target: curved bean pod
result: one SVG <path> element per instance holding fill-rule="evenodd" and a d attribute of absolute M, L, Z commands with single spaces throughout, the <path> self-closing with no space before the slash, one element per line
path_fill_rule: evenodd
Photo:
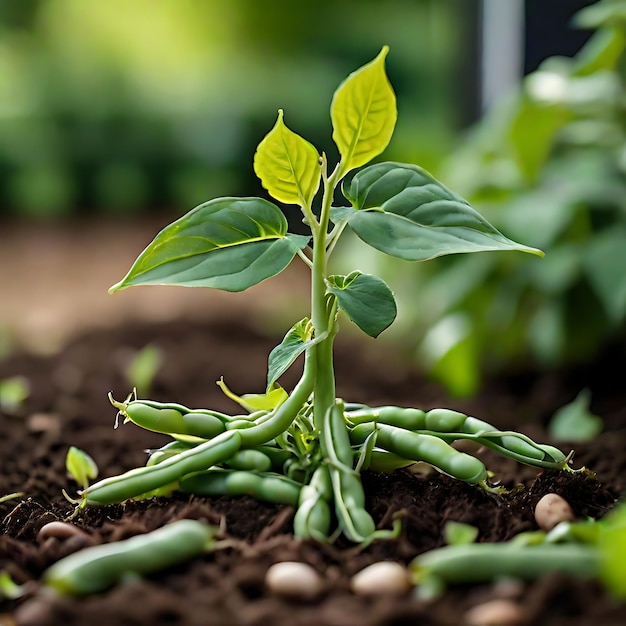
<path fill-rule="evenodd" d="M 368 422 L 379 422 L 411 430 L 422 430 L 426 427 L 425 424 L 426 413 L 420 409 L 391 406 L 381 406 L 379 407 L 365 407 L 345 413 L 346 418 L 350 424 L 355 425 Z"/>
<path fill-rule="evenodd" d="M 236 496 L 249 495 L 261 500 L 278 504 L 297 506 L 300 497 L 301 485 L 280 475 L 236 470 L 226 470 L 214 469 L 187 475 L 180 480 L 180 490 L 186 493 L 191 493 L 201 496 Z"/>
<path fill-rule="evenodd" d="M 238 431 L 227 431 L 206 442 L 178 454 L 155 465 L 133 469 L 120 475 L 104 479 L 91 485 L 81 493 L 84 505 L 102 505 L 118 503 L 168 485 L 186 475 L 203 470 L 227 460 L 241 447 L 241 437 Z"/>
<path fill-rule="evenodd" d="M 481 583 L 504 577 L 532 580 L 550 571 L 573 573 L 586 577 L 595 577 L 598 573 L 601 556 L 599 551 L 593 546 L 573 543 L 532 545 L 520 546 L 513 544 L 491 543 L 477 543 L 479 544 L 450 545 L 427 552 L 415 558 L 410 565 L 416 584 L 434 578 L 446 583 Z"/>
<path fill-rule="evenodd" d="M 341 529 L 350 540 L 359 543 L 370 539 L 376 530 L 375 523 L 365 508 L 365 496 L 359 474 L 352 467 L 353 455 L 350 443 L 350 437 L 345 425 L 342 403 L 337 403 L 330 409 L 328 417 L 324 421 L 324 431 L 320 434 L 322 450 L 327 459 L 335 506 L 336 515 Z"/>
<path fill-rule="evenodd" d="M 314 472 L 309 483 L 301 488 L 298 505 L 293 524 L 294 528 L 294 534 L 297 538 L 304 539 L 310 538 L 320 541 L 326 541 L 329 537 L 331 518 L 331 513 L 329 502 L 332 497 L 332 488 L 328 469 L 325 464 L 321 464 Z"/>
<path fill-rule="evenodd" d="M 484 464 L 474 457 L 456 450 L 444 441 L 436 436 L 413 432 L 385 424 L 372 425 L 362 424 L 351 430 L 351 438 L 354 443 L 362 443 L 374 429 L 378 428 L 377 445 L 386 450 L 403 458 L 426 462 L 445 473 L 455 478 L 471 483 L 478 483 L 486 480 L 487 474 Z"/>
<path fill-rule="evenodd" d="M 188 560 L 212 547 L 215 532 L 214 528 L 202 522 L 186 519 L 174 522 L 150 533 L 136 536 L 126 540 L 87 548 L 63 558 L 45 571 L 43 577 L 44 583 L 63 594 L 80 596 L 101 592 L 114 585 L 129 575 L 145 574 L 157 571 Z"/>

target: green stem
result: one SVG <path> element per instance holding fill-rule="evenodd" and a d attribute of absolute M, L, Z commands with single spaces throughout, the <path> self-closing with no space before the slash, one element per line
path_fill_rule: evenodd
<path fill-rule="evenodd" d="M 316 376 L 314 390 L 314 422 L 317 429 L 323 433 L 323 425 L 327 414 L 335 402 L 335 384 L 333 364 L 334 316 L 330 316 L 327 308 L 326 293 L 326 270 L 327 264 L 326 245 L 332 200 L 336 184 L 337 169 L 328 178 L 326 169 L 327 165 L 325 154 L 322 158 L 322 173 L 324 188 L 318 228 L 313 234 L 313 259 L 311 293 L 312 321 L 316 337 L 328 332 L 329 337 L 311 348 L 316 365 Z"/>

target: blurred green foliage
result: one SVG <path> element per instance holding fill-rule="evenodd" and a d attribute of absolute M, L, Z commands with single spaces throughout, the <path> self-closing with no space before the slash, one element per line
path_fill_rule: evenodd
<path fill-rule="evenodd" d="M 577 13 L 576 25 L 596 30 L 590 40 L 575 58 L 550 58 L 524 80 L 519 90 L 488 113 L 453 154 L 439 178 L 464 197 L 508 237 L 545 250 L 545 259 L 496 253 L 446 257 L 415 266 L 402 265 L 359 249 L 358 254 L 379 275 L 386 275 L 398 296 L 400 316 L 394 330 L 403 345 L 410 346 L 419 362 L 454 395 L 465 396 L 475 394 L 485 373 L 499 371 L 505 366 L 550 369 L 588 359 L 612 342 L 623 342 L 626 313 L 626 52 L 626 2 L 603 0 Z"/>
<path fill-rule="evenodd" d="M 168 1 L 0 0 L 0 211 L 52 218 L 91 208 L 125 214 L 147 208 L 177 206 L 182 212 L 211 196 L 253 194 L 259 185 L 248 165 L 259 137 L 272 125 L 278 108 L 310 140 L 332 154 L 329 120 L 318 112 L 328 110 L 327 94 L 347 72 L 369 58 L 384 44 L 391 45 L 390 72 L 404 113 L 389 157 L 433 164 L 443 156 L 455 136 L 459 66 L 468 33 L 466 0 L 392 0 L 383 5 L 377 0 L 305 0 L 294 4 L 278 0 Z"/>

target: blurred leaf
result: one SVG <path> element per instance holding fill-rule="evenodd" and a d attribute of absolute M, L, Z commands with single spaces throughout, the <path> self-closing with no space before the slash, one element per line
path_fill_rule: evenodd
<path fill-rule="evenodd" d="M 343 172 L 362 166 L 384 151 L 392 136 L 397 119 L 396 98 L 385 72 L 384 64 L 389 48 L 384 46 L 376 59 L 352 73 L 346 78 L 335 92 L 331 105 L 331 117 L 333 128 L 333 137 L 342 158 Z"/>
<path fill-rule="evenodd" d="M 287 219 L 276 205 L 259 198 L 219 198 L 200 205 L 162 230 L 137 259 L 124 279 L 109 289 L 110 293 L 136 285 L 160 284 L 210 287 L 231 291 L 242 291 L 282 271 L 291 261 L 299 249 L 307 245 L 309 237 L 287 234 Z"/>
<path fill-rule="evenodd" d="M 519 107 L 509 129 L 509 138 L 517 164 L 527 180 L 534 181 L 549 155 L 553 145 L 555 135 L 566 122 L 568 117 L 566 111 L 558 105 L 543 104 L 526 96 L 520 99 Z"/>
<path fill-rule="evenodd" d="M 355 175 L 344 194 L 354 208 L 336 208 L 330 214 L 334 222 L 347 218 L 349 226 L 363 241 L 387 254 L 412 261 L 422 261 L 448 254 L 503 250 L 517 250 L 543 256 L 541 251 L 515 242 L 505 237 L 467 203 L 418 166 L 387 162 L 364 168 Z"/>
<path fill-rule="evenodd" d="M 393 294 L 385 282 L 376 276 L 355 271 L 346 276 L 334 275 L 328 277 L 328 289 L 337 299 L 339 306 L 358 327 L 371 337 L 376 337 L 392 324 L 397 314 L 397 308 Z"/>
<path fill-rule="evenodd" d="M 319 187 L 321 175 L 320 157 L 314 146 L 288 128 L 283 121 L 283 111 L 279 110 L 278 118 L 274 127 L 258 145 L 254 158 L 254 169 L 263 186 L 272 197 L 287 204 L 295 204 L 309 207 Z"/>
<path fill-rule="evenodd" d="M 595 32 L 577 56 L 574 70 L 576 75 L 581 76 L 588 75 L 601 70 L 610 70 L 615 69 L 624 50 L 626 45 L 626 37 L 623 31 L 617 28 L 613 28 Z"/>
<path fill-rule="evenodd" d="M 24 402 L 28 397 L 30 393 L 30 385 L 28 380 L 20 375 L 0 380 L 0 409 L 9 412 L 15 412 L 21 408 Z"/>
<path fill-rule="evenodd" d="M 467 524 L 455 521 L 446 521 L 444 528 L 444 540 L 447 545 L 464 545 L 473 543 L 478 536 L 478 528 Z"/>
<path fill-rule="evenodd" d="M 598 523 L 601 528 L 598 539 L 599 546 L 602 556 L 600 575 L 603 582 L 614 596 L 622 600 L 626 598 L 626 505 L 622 502 L 612 510 Z"/>
<path fill-rule="evenodd" d="M 603 304 L 604 308 L 611 319 L 617 323 L 621 322 L 626 316 L 626 228 L 622 226 L 611 229 L 597 235 L 588 244 L 584 252 L 583 265 L 586 275 L 596 294 Z"/>
<path fill-rule="evenodd" d="M 478 390 L 480 379 L 480 374 L 478 366 L 477 337 L 470 318 L 466 313 L 456 312 L 447 315 L 440 320 L 426 332 L 419 349 L 420 360 L 428 369 L 429 376 L 443 383 L 450 394 L 455 397 L 468 397 L 474 395 Z"/>
<path fill-rule="evenodd" d="M 127 379 L 131 386 L 139 390 L 141 396 L 145 396 L 148 394 L 154 378 L 163 360 L 163 354 L 156 346 L 148 345 L 139 351 L 129 363 L 127 369 Z"/>
<path fill-rule="evenodd" d="M 556 411 L 550 421 L 548 428 L 551 437 L 557 441 L 578 442 L 592 441 L 602 430 L 603 422 L 601 418 L 593 414 L 589 410 L 591 395 L 589 389 L 585 389 L 578 394 L 574 401 Z"/>
<path fill-rule="evenodd" d="M 626 23 L 626 3 L 622 0 L 602 0 L 580 10 L 575 14 L 574 21 L 576 25 L 582 28 L 595 28 L 606 25 L 622 24 Z"/>

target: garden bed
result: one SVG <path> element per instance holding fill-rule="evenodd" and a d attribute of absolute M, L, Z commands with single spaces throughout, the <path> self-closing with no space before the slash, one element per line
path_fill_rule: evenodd
<path fill-rule="evenodd" d="M 18 415 L 2 414 L 0 495 L 22 490 L 24 498 L 0 503 L 0 570 L 6 569 L 17 582 L 37 581 L 46 567 L 64 555 L 91 544 L 122 539 L 186 516 L 224 524 L 226 536 L 234 540 L 230 546 L 145 579 L 131 581 L 102 594 L 78 600 L 56 597 L 35 582 L 26 598 L 0 605 L 0 623 L 44 626 L 50 624 L 151 624 L 342 625 L 461 624 L 468 608 L 507 593 L 523 606 L 528 624 L 626 624 L 626 606 L 619 607 L 596 583 L 561 575 L 548 575 L 534 583 L 516 587 L 484 585 L 451 589 L 440 600 L 426 604 L 413 596 L 362 598 L 350 593 L 349 577 L 371 562 L 390 558 L 407 564 L 415 555 L 442 544 L 443 523 L 455 519 L 478 527 L 480 541 L 502 541 L 534 527 L 533 506 L 542 495 L 554 490 L 568 499 L 579 517 L 601 517 L 626 490 L 626 403 L 617 376 L 626 362 L 622 354 L 607 355 L 592 366 L 556 376 L 515 375 L 489 382 L 480 396 L 470 401 L 451 401 L 435 386 L 392 360 L 384 347 L 376 354 L 366 344 L 349 339 L 338 340 L 336 365 L 339 396 L 368 403 L 457 408 L 505 428 L 514 427 L 539 440 L 546 441 L 545 424 L 555 409 L 573 399 L 583 386 L 593 392 L 593 410 L 605 419 L 605 431 L 593 443 L 575 445 L 575 467 L 586 465 L 596 473 L 596 479 L 525 467 L 486 451 L 478 453 L 506 487 L 524 486 L 501 498 L 442 475 L 398 471 L 392 475 L 363 474 L 368 507 L 379 527 L 389 528 L 394 514 L 402 517 L 402 536 L 396 541 L 380 541 L 361 551 L 341 539 L 332 546 L 294 540 L 291 534 L 292 508 L 258 502 L 248 497 L 207 499 L 184 495 L 84 510 L 74 522 L 87 532 L 87 536 L 39 541 L 36 533 L 46 522 L 63 519 L 73 510 L 60 491 L 75 492 L 76 486 L 65 474 L 65 455 L 70 444 L 91 454 L 106 477 L 145 463 L 144 449 L 161 445 L 168 439 L 128 424 L 114 430 L 115 411 L 105 397 L 108 391 L 121 398 L 129 391 L 123 372 L 134 351 L 152 343 L 166 356 L 149 397 L 232 412 L 232 406 L 213 382 L 222 376 L 240 393 L 262 390 L 266 356 L 277 341 L 233 318 L 204 323 L 125 324 L 116 329 L 94 330 L 74 340 L 54 357 L 14 354 L 0 363 L 0 379 L 19 374 L 31 381 L 31 395 Z M 324 577 L 324 593 L 314 601 L 293 601 L 272 596 L 264 587 L 265 572 L 274 561 L 301 560 L 312 564 Z M 282 382 L 287 387 L 294 383 L 287 374 Z"/>

